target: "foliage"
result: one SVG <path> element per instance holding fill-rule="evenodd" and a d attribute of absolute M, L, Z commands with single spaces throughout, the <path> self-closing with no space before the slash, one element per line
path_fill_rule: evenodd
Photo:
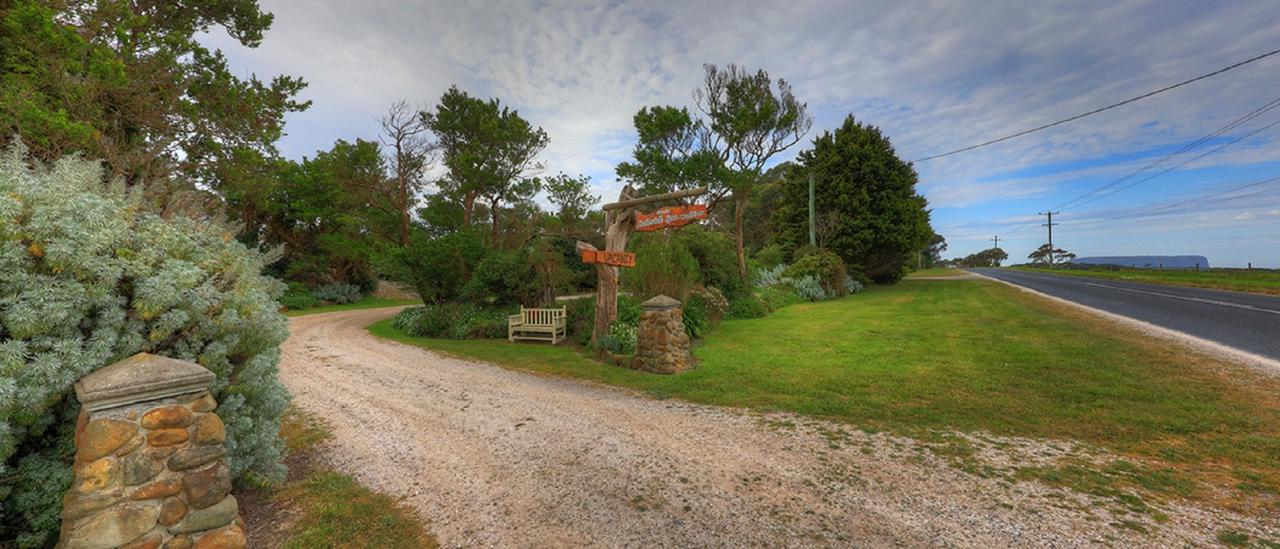
<path fill-rule="evenodd" d="M 942 253 L 949 249 L 944 236 L 934 233 L 930 240 L 922 255 L 922 268 L 931 268 L 936 266 L 943 261 L 942 257 Z"/>
<path fill-rule="evenodd" d="M 831 297 L 826 290 L 816 278 L 810 275 L 806 275 L 798 278 L 788 278 L 786 284 L 791 287 L 802 300 L 811 302 L 816 301 L 820 301 Z"/>
<path fill-rule="evenodd" d="M 507 335 L 507 316 L 517 311 L 511 309 L 488 307 L 478 307 L 470 304 L 450 302 L 406 308 L 393 317 L 392 324 L 399 330 L 409 335 L 424 337 L 455 339 L 487 338 L 496 339 L 504 339 Z"/>
<path fill-rule="evenodd" d="M 845 296 L 859 293 L 864 289 L 863 283 L 847 275 L 843 283 L 844 291 Z"/>
<path fill-rule="evenodd" d="M 768 315 L 770 311 L 770 307 L 765 301 L 755 294 L 749 294 L 747 295 L 730 300 L 727 316 L 733 319 L 749 319 L 762 318 Z"/>
<path fill-rule="evenodd" d="M 435 303 L 457 299 L 476 266 L 485 255 L 486 251 L 477 230 L 465 229 L 434 237 L 424 230 L 419 229 L 412 232 L 409 247 L 390 252 L 380 269 L 391 278 L 408 284 L 427 303 Z"/>
<path fill-rule="evenodd" d="M 778 264 L 778 265 L 758 271 L 755 283 L 756 288 L 766 288 L 783 283 L 784 277 L 784 273 L 789 266 L 785 264 Z"/>
<path fill-rule="evenodd" d="M 763 268 L 773 268 L 786 262 L 786 253 L 781 246 L 775 243 L 767 245 L 756 252 L 755 259 Z"/>
<path fill-rule="evenodd" d="M 471 278 L 463 288 L 463 296 L 472 302 L 495 305 L 514 305 L 523 304 L 531 306 L 539 305 L 539 289 L 537 283 L 537 274 L 531 261 L 528 250 L 490 250 L 478 264 Z"/>
<path fill-rule="evenodd" d="M 318 287 L 312 290 L 312 296 L 318 300 L 334 304 L 346 304 L 355 302 L 364 297 L 362 289 L 354 284 L 339 283 L 335 283 Z"/>
<path fill-rule="evenodd" d="M 548 200 L 557 207 L 556 215 L 566 224 L 574 224 L 585 219 L 590 209 L 599 202 L 601 196 L 590 193 L 590 177 L 580 175 L 575 178 L 561 173 L 546 180 L 543 185 L 547 193 Z"/>
<path fill-rule="evenodd" d="M 806 301 L 791 284 L 780 284 L 758 290 L 758 298 L 766 305 L 768 311 L 772 312 L 794 304 L 802 303 Z"/>
<path fill-rule="evenodd" d="M 700 339 L 710 332 L 718 325 L 729 309 L 729 300 L 716 287 L 705 287 L 694 290 L 682 306 L 683 321 L 686 331 L 692 339 Z"/>
<path fill-rule="evenodd" d="M 637 296 L 644 299 L 658 295 L 666 295 L 680 301 L 686 300 L 689 294 L 700 281 L 699 265 L 697 260 L 680 241 L 662 242 L 662 234 L 652 238 L 639 239 L 635 249 L 636 257 L 636 267 L 623 270 L 623 285 Z"/>
<path fill-rule="evenodd" d="M 953 261 L 961 267 L 999 267 L 1002 261 L 1007 260 L 1008 256 L 1006 252 L 999 248 L 991 248 Z"/>
<path fill-rule="evenodd" d="M 637 344 L 637 325 L 620 320 L 610 323 L 608 334 L 600 338 L 597 344 L 598 349 L 612 354 L 625 355 L 633 355 Z"/>
<path fill-rule="evenodd" d="M 312 308 L 320 305 L 320 300 L 313 296 L 310 290 L 304 284 L 293 282 L 295 283 L 289 283 L 286 292 L 279 298 L 280 304 L 290 310 L 300 310 Z"/>
<path fill-rule="evenodd" d="M 1031 260 L 1033 264 L 1046 265 L 1069 262 L 1077 256 L 1075 254 L 1059 248 L 1053 248 L 1047 243 L 1042 245 L 1027 256 Z"/>
<path fill-rule="evenodd" d="M 469 223 L 475 211 L 476 200 L 483 197 L 489 203 L 493 237 L 497 240 L 499 207 L 515 198 L 535 195 L 539 191 L 540 181 L 527 175 L 542 167 L 535 159 L 549 142 L 547 134 L 495 99 L 485 100 L 473 97 L 453 86 L 442 95 L 434 112 L 422 113 L 423 120 L 439 140 L 445 165 L 450 174 L 442 183 L 446 193 L 460 198 L 463 204 L 464 223 Z"/>
<path fill-rule="evenodd" d="M 221 52 L 206 49 L 197 37 L 218 25 L 243 46 L 256 47 L 272 23 L 272 15 L 261 10 L 255 0 L 218 0 L 153 3 L 74 0 L 58 2 L 0 2 L 0 145 L 1 149 L 17 134 L 31 146 L 32 158 L 49 162 L 72 152 L 106 160 L 110 177 L 121 177 L 127 184 L 155 186 L 150 198 L 163 201 L 197 193 L 195 185 L 183 184 L 181 193 L 171 193 L 175 181 L 199 181 L 203 187 L 218 190 L 257 183 L 261 159 L 275 156 L 274 142 L 280 137 L 286 114 L 306 109 L 310 104 L 294 98 L 307 85 L 299 78 L 278 75 L 266 83 L 255 76 L 238 78 Z"/>
<path fill-rule="evenodd" d="M 845 266 L 840 257 L 826 249 L 817 249 L 799 258 L 791 265 L 785 269 L 784 274 L 786 278 L 797 279 L 810 278 L 817 281 L 826 296 L 834 297 L 844 295 L 844 282 L 847 277 Z"/>
<path fill-rule="evenodd" d="M 563 304 L 566 308 L 566 336 L 584 346 L 590 342 L 594 325 L 595 306 L 596 298 L 588 298 L 571 300 Z"/>
<path fill-rule="evenodd" d="M 738 274 L 734 243 L 731 237 L 726 233 L 707 229 L 699 225 L 684 227 L 676 233 L 675 240 L 689 251 L 697 261 L 701 283 L 718 288 L 728 295 L 737 295 L 746 290 L 747 285 Z"/>
<path fill-rule="evenodd" d="M 290 397 L 275 376 L 280 345 L 288 331 L 275 298 L 285 285 L 258 273 L 269 258 L 244 247 L 216 224 L 147 214 L 138 193 L 126 193 L 120 184 L 104 188 L 99 164 L 67 158 L 50 167 L 26 165 L 25 152 L 19 146 L 0 159 L 0 219 L 9 220 L 0 225 L 0 465 L 0 477 L 17 479 L 0 485 L 0 502 L 6 510 L 0 523 L 0 539 L 12 532 L 30 532 L 23 543 L 37 544 L 56 531 L 44 529 L 55 522 L 61 503 L 55 498 L 31 496 L 34 490 L 47 495 L 65 490 L 67 477 L 40 473 L 53 465 L 68 466 L 72 418 L 78 405 L 72 395 L 72 384 L 84 375 L 141 350 L 197 362 L 217 375 L 212 387 L 227 429 L 228 462 L 237 477 L 251 472 L 269 478 L 281 474 L 278 420 Z M 29 485 L 59 478 L 58 484 Z M 13 472 L 15 451 L 21 456 Z"/>
<path fill-rule="evenodd" d="M 877 127 L 861 124 L 850 115 L 835 132 L 827 132 L 815 139 L 813 149 L 799 153 L 796 166 L 788 172 L 782 184 L 783 202 L 773 218 L 777 241 L 792 250 L 808 244 L 808 179 L 811 174 L 816 182 L 817 244 L 836 253 L 854 270 L 860 270 L 876 283 L 895 283 L 902 277 L 909 258 L 927 245 L 934 234 L 930 226 L 926 200 L 915 192 L 917 176 L 911 165 L 897 156 L 888 138 Z"/>
<path fill-rule="evenodd" d="M 706 131 L 705 122 L 694 118 L 688 109 L 669 106 L 641 107 L 632 120 L 638 134 L 638 141 L 633 152 L 634 162 L 621 162 L 616 169 L 618 178 L 635 184 L 644 194 L 658 194 L 704 186 L 708 187 L 719 186 L 723 176 L 723 167 Z"/>

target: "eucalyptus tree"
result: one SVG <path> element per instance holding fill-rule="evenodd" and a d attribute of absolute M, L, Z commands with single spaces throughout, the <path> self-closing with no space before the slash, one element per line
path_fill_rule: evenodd
<path fill-rule="evenodd" d="M 774 81 L 764 69 L 752 72 L 732 64 L 722 68 L 707 63 L 702 85 L 693 92 L 698 117 L 685 108 L 665 106 L 643 108 L 634 118 L 639 140 L 634 151 L 634 162 L 624 162 L 617 167 L 618 176 L 638 184 L 644 190 L 667 190 L 705 185 L 710 189 L 709 206 L 712 210 L 723 200 L 730 199 L 734 206 L 734 232 L 739 276 L 745 280 L 747 276 L 744 247 L 744 220 L 752 191 L 762 178 L 766 164 L 776 155 L 799 142 L 812 126 L 812 118 L 807 111 L 807 106 L 795 97 L 789 83 L 782 79 Z"/>
<path fill-rule="evenodd" d="M 463 205 L 463 224 L 470 225 L 476 209 L 476 200 L 488 201 L 492 227 L 492 238 L 496 241 L 499 234 L 500 206 L 517 199 L 536 194 L 540 188 L 540 181 L 534 176 L 544 166 L 536 159 L 550 141 L 544 129 L 532 125 L 516 111 L 502 105 L 498 99 L 481 100 L 453 86 L 441 98 L 434 112 L 426 111 L 419 113 L 423 122 L 439 140 L 443 162 L 449 171 L 444 190 L 458 197 Z"/>

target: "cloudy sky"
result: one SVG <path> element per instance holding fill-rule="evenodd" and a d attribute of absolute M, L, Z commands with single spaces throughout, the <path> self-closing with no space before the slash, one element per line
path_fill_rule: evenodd
<path fill-rule="evenodd" d="M 586 173 L 605 197 L 617 196 L 614 166 L 629 157 L 635 138 L 630 117 L 645 104 L 690 105 L 705 63 L 736 63 L 789 80 L 815 117 L 813 136 L 837 125 L 848 112 L 883 129 L 905 159 L 917 159 L 1056 120 L 1184 80 L 1280 47 L 1280 5 L 1272 0 L 1240 1 L 1026 2 L 958 1 L 880 2 L 792 1 L 432 2 L 262 0 L 276 21 L 260 48 L 245 49 L 215 29 L 205 43 L 223 49 L 237 71 L 267 76 L 283 73 L 305 77 L 314 107 L 290 117 L 281 150 L 295 159 L 329 147 L 334 140 L 376 137 L 376 117 L 398 98 L 429 107 L 451 83 L 477 96 L 496 96 L 548 131 L 552 141 L 544 156 L 549 172 Z M 1035 213 L 1056 208 L 1055 244 L 1082 255 L 1201 254 L 1217 265 L 1280 267 L 1280 180 L 1264 182 L 1280 175 L 1280 124 L 1280 108 L 1270 109 L 1197 147 L 1107 188 L 1121 192 L 1090 194 L 1280 98 L 1280 54 L 1212 78 L 1063 126 L 960 155 L 917 163 L 921 192 L 932 204 L 934 226 L 950 243 L 949 257 L 988 248 L 993 234 L 1016 260 L 1045 240 Z M 777 158 L 784 161 L 809 144 L 808 139 Z"/>

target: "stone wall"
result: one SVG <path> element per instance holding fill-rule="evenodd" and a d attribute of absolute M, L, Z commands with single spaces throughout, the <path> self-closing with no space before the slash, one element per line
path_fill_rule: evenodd
<path fill-rule="evenodd" d="M 82 407 L 75 435 L 76 452 L 73 485 L 64 499 L 63 522 L 59 546 L 68 549 L 110 548 L 242 548 L 247 544 L 235 497 L 230 495 L 231 477 L 225 460 L 224 425 L 214 411 L 217 405 L 207 388 L 214 374 L 195 364 L 141 353 L 88 375 L 75 385 Z"/>
<path fill-rule="evenodd" d="M 679 301 L 663 295 L 659 295 L 641 304 L 642 312 L 637 333 L 636 352 L 631 364 L 632 369 L 663 374 L 673 374 L 693 368 L 693 360 L 689 351 L 690 341 L 684 325 Z"/>

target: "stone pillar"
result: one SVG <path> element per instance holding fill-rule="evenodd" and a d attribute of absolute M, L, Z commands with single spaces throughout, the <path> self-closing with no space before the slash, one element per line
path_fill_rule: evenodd
<path fill-rule="evenodd" d="M 245 548 L 244 522 L 239 518 L 236 499 L 230 494 L 231 479 L 224 455 L 224 425 L 213 411 L 217 404 L 207 389 L 215 374 L 190 362 L 141 353 L 89 374 L 76 383 L 75 391 L 82 407 L 75 434 L 76 452 L 72 488 L 65 496 L 59 547 L 66 549 L 131 548 Z"/>
<path fill-rule="evenodd" d="M 692 356 L 689 351 L 690 343 L 682 318 L 682 312 L 679 301 L 664 295 L 659 295 L 641 304 L 642 312 L 637 333 L 636 353 L 631 365 L 632 369 L 664 374 L 673 374 L 693 368 Z"/>

